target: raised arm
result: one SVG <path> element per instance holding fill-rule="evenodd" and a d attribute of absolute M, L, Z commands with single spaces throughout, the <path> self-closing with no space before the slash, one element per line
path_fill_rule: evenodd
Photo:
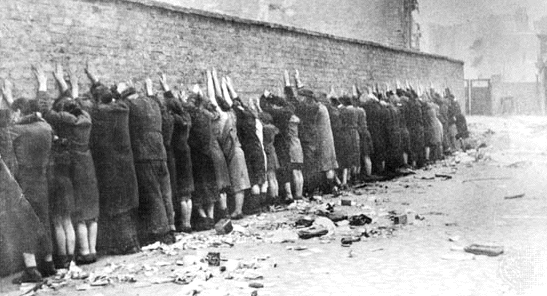
<path fill-rule="evenodd" d="M 9 80 L 5 79 L 2 86 L 0 96 L 0 109 L 9 109 L 13 102 L 13 97 L 12 93 L 13 85 Z"/>
<path fill-rule="evenodd" d="M 284 70 L 284 83 L 285 87 L 291 87 L 289 72 L 286 70 Z"/>
<path fill-rule="evenodd" d="M 304 86 L 304 85 L 301 80 L 300 77 L 299 71 L 296 69 L 295 68 L 295 73 L 294 77 L 297 90 L 298 89 L 303 88 Z"/>
<path fill-rule="evenodd" d="M 53 74 L 57 82 L 61 92 L 61 94 L 65 94 L 68 90 L 68 86 L 64 78 L 64 73 L 62 65 L 59 63 L 57 63 L 54 72 L 53 70 Z"/>
<path fill-rule="evenodd" d="M 214 88 L 215 94 L 215 98 L 223 95 L 220 81 L 219 81 L 217 72 L 215 68 L 213 68 L 212 71 L 212 77 Z"/>
<path fill-rule="evenodd" d="M 232 99 L 238 98 L 238 94 L 237 94 L 233 85 L 233 83 L 232 79 L 228 76 L 225 77 L 226 83 L 226 85 L 228 89 L 230 95 Z"/>
<path fill-rule="evenodd" d="M 148 76 L 145 80 L 145 91 L 147 96 L 149 97 L 153 97 L 154 95 L 153 87 L 153 83 L 151 79 Z"/>
<path fill-rule="evenodd" d="M 85 72 L 87 76 L 93 85 L 94 85 L 100 82 L 96 74 L 96 70 L 94 66 L 88 60 L 86 63 Z"/>
<path fill-rule="evenodd" d="M 77 67 L 74 65 L 70 65 L 68 70 L 69 78 L 71 86 L 71 92 L 72 98 L 76 99 L 77 98 L 79 97 L 79 77 L 77 73 Z"/>
<path fill-rule="evenodd" d="M 207 74 L 206 72 L 207 78 L 207 92 L 208 98 L 212 105 L 215 105 L 213 106 L 218 107 L 218 103 L 216 99 L 216 92 L 215 88 L 214 77 L 211 71 L 207 70 Z M 219 94 L 221 94 L 220 89 L 219 87 Z"/>
<path fill-rule="evenodd" d="M 232 107 L 233 103 L 232 98 L 234 99 L 238 98 L 236 93 L 234 89 L 233 91 L 233 86 L 229 83 L 227 78 L 223 77 L 221 85 L 223 97 L 226 103 L 229 107 Z"/>
<path fill-rule="evenodd" d="M 47 77 L 45 73 L 41 64 L 37 64 L 32 67 L 32 70 L 37 80 L 38 84 L 38 93 L 37 98 L 41 113 L 46 121 L 51 124 L 65 123 L 72 124 L 77 124 L 78 118 L 70 113 L 69 112 L 61 111 L 58 112 L 52 109 L 51 110 L 52 101 L 50 97 L 47 93 Z"/>

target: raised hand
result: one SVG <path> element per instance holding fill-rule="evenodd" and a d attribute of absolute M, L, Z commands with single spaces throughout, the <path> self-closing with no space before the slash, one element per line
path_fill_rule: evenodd
<path fill-rule="evenodd" d="M 39 63 L 32 66 L 32 71 L 37 80 L 38 84 L 39 91 L 47 91 L 47 77 L 45 74 L 43 67 L 41 63 Z"/>
<path fill-rule="evenodd" d="M 230 96 L 227 85 L 227 80 L 224 76 L 222 79 L 221 85 L 223 96 L 224 99 L 227 104 L 227 105 L 231 107 L 233 104 L 232 98 Z"/>
<path fill-rule="evenodd" d="M 145 80 L 145 89 L 147 96 L 152 96 L 154 95 L 153 88 L 153 83 L 152 81 L 148 76 Z"/>
<path fill-rule="evenodd" d="M 86 74 L 92 83 L 92 84 L 96 84 L 99 81 L 96 75 L 96 70 L 93 64 L 89 62 L 89 59 L 86 63 L 86 66 L 84 70 Z"/>
<path fill-rule="evenodd" d="M 3 85 L 1 89 L 1 93 L 3 94 L 3 98 L 10 107 L 13 102 L 13 96 L 12 92 L 13 88 L 13 85 L 9 80 L 5 79 Z"/>
<path fill-rule="evenodd" d="M 185 90 L 182 89 L 179 91 L 178 98 L 182 103 L 187 103 L 188 99 L 188 96 Z"/>
<path fill-rule="evenodd" d="M 352 94 L 354 98 L 358 98 L 359 97 L 359 93 L 356 85 L 354 85 L 356 84 L 352 85 Z"/>
<path fill-rule="evenodd" d="M 71 84 L 71 93 L 73 98 L 77 98 L 79 95 L 79 87 L 78 82 L 79 84 L 79 78 L 77 74 L 77 67 L 74 65 L 69 65 L 68 73 L 70 82 Z"/>
<path fill-rule="evenodd" d="M 122 94 L 122 92 L 126 90 L 127 88 L 128 90 L 128 84 L 125 82 L 121 82 L 117 84 L 117 89 L 115 90 L 119 93 L 117 94 Z"/>
<path fill-rule="evenodd" d="M 170 91 L 169 85 L 167 83 L 167 79 L 165 74 L 163 73 L 159 73 L 159 78 L 160 84 L 164 92 L 166 92 Z"/>
<path fill-rule="evenodd" d="M 213 68 L 212 71 L 212 78 L 214 85 L 215 95 L 218 96 L 222 96 L 222 92 L 221 85 L 218 78 L 217 72 L 215 68 Z"/>
<path fill-rule="evenodd" d="M 128 88 L 135 88 L 135 85 L 132 79 L 131 78 L 127 80 L 126 83 Z"/>
<path fill-rule="evenodd" d="M 68 90 L 68 86 L 64 78 L 64 73 L 62 64 L 58 63 L 57 63 L 53 72 L 53 74 L 59 86 L 62 93 L 66 92 Z"/>
<path fill-rule="evenodd" d="M 298 88 L 302 88 L 304 86 L 301 81 L 299 72 L 296 68 L 295 70 L 295 72 L 294 76 L 297 89 Z"/>
<path fill-rule="evenodd" d="M 209 98 L 213 98 L 214 100 L 215 94 L 215 88 L 212 74 L 210 70 L 208 70 L 206 71 L 207 87 L 207 94 Z"/>
<path fill-rule="evenodd" d="M 284 70 L 284 83 L 286 87 L 290 87 L 291 85 L 290 80 L 290 76 L 288 71 L 286 70 Z"/>
<path fill-rule="evenodd" d="M 238 96 L 236 92 L 234 86 L 233 88 L 233 83 L 232 79 L 228 76 L 225 77 L 226 83 L 226 85 L 231 96 L 231 98 L 237 98 Z"/>
<path fill-rule="evenodd" d="M 194 84 L 192 88 L 192 92 L 195 94 L 198 94 L 198 96 L 201 92 L 201 90 L 198 84 Z"/>

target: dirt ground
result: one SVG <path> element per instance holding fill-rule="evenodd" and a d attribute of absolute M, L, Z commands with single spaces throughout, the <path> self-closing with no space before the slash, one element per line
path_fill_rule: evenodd
<path fill-rule="evenodd" d="M 416 174 L 351 190 L 338 197 L 323 196 L 316 201 L 294 205 L 285 211 L 249 217 L 234 223 L 235 230 L 230 235 L 218 236 L 212 231 L 181 237 L 175 246 L 159 246 L 134 255 L 100 258 L 99 262 L 82 268 L 91 275 L 85 280 L 61 279 L 49 280 L 36 295 L 87 295 L 91 296 L 124 295 L 199 295 L 506 295 L 544 295 L 547 284 L 547 232 L 547 201 L 547 117 L 469 117 L 468 122 L 476 144 L 485 143 L 486 147 L 461 153 Z M 354 227 L 343 221 L 335 227 L 314 214 L 326 208 L 328 203 L 333 204 L 336 211 L 349 215 L 362 213 L 372 218 L 372 224 Z M 304 216 L 310 216 L 329 230 L 326 236 L 304 240 L 295 237 L 297 230 L 291 225 Z M 493 257 L 466 253 L 463 248 L 471 244 L 503 246 L 504 254 Z M 11 277 L 0 280 L 0 294 L 19 295 L 30 288 L 11 284 Z M 209 252 L 218 252 L 226 272 L 198 261 Z M 408 222 L 403 225 L 394 225 L 391 213 L 407 214 Z M 361 241 L 342 247 L 341 237 L 360 236 Z M 351 206 L 338 205 L 341 199 L 355 201 Z"/>

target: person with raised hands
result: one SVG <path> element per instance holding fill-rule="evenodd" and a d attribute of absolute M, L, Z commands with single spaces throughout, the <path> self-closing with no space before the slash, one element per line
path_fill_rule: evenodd
<path fill-rule="evenodd" d="M 401 148 L 403 155 L 403 167 L 407 168 L 409 165 L 409 156 L 411 153 L 410 138 L 410 134 L 409 130 L 407 126 L 407 119 L 406 119 L 408 104 L 409 100 L 407 92 L 403 89 L 399 81 L 397 79 L 396 84 L 396 97 L 393 98 L 396 100 L 396 106 L 398 110 L 400 127 L 401 131 Z"/>
<path fill-rule="evenodd" d="M 227 102 L 232 102 L 232 109 L 236 117 L 237 134 L 241 143 L 241 147 L 244 153 L 251 187 L 251 195 L 245 199 L 244 208 L 244 213 L 255 213 L 260 211 L 266 204 L 266 198 L 262 191 L 262 187 L 266 181 L 266 162 L 262 139 L 263 127 L 261 123 L 258 119 L 258 111 L 255 105 L 251 101 L 248 105 L 243 102 L 236 92 L 231 79 L 227 78 L 223 78 L 221 84 L 223 92 L 223 97 L 227 99 Z"/>
<path fill-rule="evenodd" d="M 173 233 L 174 219 L 169 171 L 167 165 L 167 160 L 162 131 L 162 107 L 159 101 L 154 96 L 152 83 L 150 79 L 145 79 L 145 95 L 140 95 L 134 87 L 122 84 L 120 90 L 120 100 L 125 100 L 129 108 L 129 129 L 138 186 L 139 199 L 138 216 L 138 230 L 139 242 L 144 245 L 158 241 L 170 244 L 175 241 Z"/>
<path fill-rule="evenodd" d="M 353 106 L 352 98 L 347 95 L 344 95 L 338 99 L 341 104 L 340 109 L 339 107 L 341 124 L 339 139 L 342 142 L 339 144 L 338 159 L 342 171 L 341 182 L 341 186 L 347 188 L 350 182 L 355 175 L 361 159 L 360 139 L 359 128 L 359 110 Z"/>
<path fill-rule="evenodd" d="M 188 233 L 192 232 L 191 220 L 192 206 L 191 196 L 194 191 L 194 181 L 192 171 L 191 151 L 188 142 L 189 135 L 192 124 L 189 109 L 190 108 L 186 102 L 187 99 L 183 93 L 179 101 L 175 96 L 168 85 L 166 75 L 160 72 L 160 83 L 164 92 L 164 100 L 165 106 L 174 120 L 174 125 L 171 143 L 171 147 L 174 160 L 174 164 L 170 171 L 171 175 L 173 203 L 175 214 L 175 225 L 177 230 L 183 232 Z"/>
<path fill-rule="evenodd" d="M 220 191 L 220 195 L 218 199 L 219 205 L 219 212 L 224 217 L 229 217 L 230 215 L 227 204 L 227 195 L 232 188 L 231 179 L 229 168 L 229 162 L 225 155 L 224 146 L 228 146 L 226 144 L 225 127 L 229 119 L 227 114 L 219 104 L 225 102 L 222 98 L 222 93 L 220 83 L 215 84 L 212 72 L 206 70 L 207 86 L 207 96 L 202 96 L 207 102 L 207 113 L 211 119 L 213 135 L 213 140 L 211 144 L 211 148 L 213 159 L 215 166 L 215 170 L 217 186 Z M 203 223 L 204 229 L 211 229 L 214 225 L 214 218 L 213 211 Z M 225 111 L 231 108 L 223 105 Z"/>
<path fill-rule="evenodd" d="M 285 93 L 287 100 L 295 106 L 295 114 L 300 120 L 299 136 L 303 154 L 303 161 L 304 191 L 306 195 L 310 196 L 318 187 L 322 180 L 322 176 L 320 172 L 320 164 L 318 160 L 318 128 L 316 122 L 319 111 L 319 105 L 313 92 L 309 89 L 304 88 L 299 76 L 299 72 L 295 71 L 294 80 L 295 78 L 296 92 L 292 88 L 289 81 L 285 88 Z"/>
<path fill-rule="evenodd" d="M 281 96 L 277 96 L 267 92 L 259 99 L 260 108 L 266 113 L 272 115 L 273 124 L 278 128 L 280 132 L 275 138 L 274 145 L 279 163 L 279 168 L 276 173 L 279 183 L 283 185 L 284 197 L 284 202 L 291 202 L 295 199 L 292 192 L 291 180 L 294 185 L 295 195 L 296 199 L 302 199 L 303 183 L 303 177 L 302 173 L 303 161 L 303 152 L 298 134 L 299 118 L 294 113 L 295 107 Z M 284 76 L 285 86 L 290 87 L 290 80 L 288 72 L 285 71 Z"/>
<path fill-rule="evenodd" d="M 254 102 L 255 107 L 259 112 L 258 116 L 263 125 L 263 145 L 266 158 L 266 168 L 267 192 L 269 196 L 268 204 L 275 205 L 279 205 L 281 201 L 279 198 L 279 185 L 276 171 L 281 168 L 275 146 L 275 140 L 280 131 L 273 123 L 273 118 L 271 114 L 264 112 L 260 106 L 260 98 L 257 98 Z M 269 91 L 265 90 L 262 99 L 270 96 Z"/>
<path fill-rule="evenodd" d="M 53 248 L 52 241 L 52 235 L 50 227 L 48 184 L 47 172 L 49 164 L 53 137 L 53 131 L 50 125 L 43 120 L 36 100 L 32 100 L 24 98 L 20 98 L 14 101 L 9 99 L 7 100 L 12 102 L 11 107 L 13 112 L 20 115 L 18 119 L 13 124 L 10 131 L 14 150 L 17 160 L 18 167 L 15 173 L 15 177 L 21 188 L 25 197 L 29 202 L 44 228 L 45 233 L 42 245 L 45 255 L 44 262 L 39 269 L 43 276 L 49 276 L 57 274 L 55 268 L 52 257 Z M 6 80 L 2 91 L 5 97 L 11 97 L 12 89 L 12 84 Z"/>
<path fill-rule="evenodd" d="M 222 157 L 219 159 L 224 160 L 223 154 L 219 147 L 213 131 L 213 119 L 219 116 L 216 106 L 213 106 L 207 99 L 198 85 L 194 85 L 186 101 L 192 124 L 190 130 L 188 141 L 190 148 L 190 152 L 192 167 L 192 175 L 194 182 L 194 194 L 192 194 L 192 205 L 197 211 L 198 216 L 193 218 L 193 229 L 198 230 L 208 230 L 214 228 L 214 217 L 215 203 L 219 201 L 220 195 L 217 178 L 217 168 L 215 165 L 215 158 Z M 224 161 L 225 170 L 227 171 L 226 165 Z"/>
<path fill-rule="evenodd" d="M 370 177 L 372 173 L 372 164 L 370 156 L 373 152 L 373 147 L 372 140 L 367 123 L 367 115 L 365 110 L 362 106 L 361 100 L 363 97 L 357 86 L 354 84 L 352 87 L 352 93 L 351 95 L 352 103 L 356 110 L 358 114 L 358 130 L 360 142 L 359 143 L 361 158 L 357 166 L 355 180 L 359 179 L 363 176 L 366 177 Z"/>
<path fill-rule="evenodd" d="M 245 190 L 251 188 L 251 185 L 247 168 L 246 159 L 239 140 L 237 132 L 237 118 L 235 113 L 232 108 L 233 101 L 225 87 L 223 95 L 222 86 L 218 79 L 217 74 L 214 68 L 210 77 L 208 74 L 208 81 L 212 81 L 214 88 L 214 94 L 210 95 L 215 97 L 220 109 L 221 117 L 220 127 L 222 128 L 219 135 L 219 142 L 224 154 L 228 167 L 231 186 L 231 191 L 234 195 L 234 211 L 229 215 L 233 219 L 239 219 L 243 218 L 243 209 L 245 197 Z M 226 200 L 221 196 L 221 209 L 222 211 L 225 204 L 222 200 Z"/>
<path fill-rule="evenodd" d="M 60 265 L 66 267 L 70 263 L 74 248 L 72 222 L 76 227 L 76 237 L 78 245 L 78 255 L 75 261 L 80 264 L 88 264 L 96 261 L 97 222 L 99 215 L 99 196 L 94 165 L 89 145 L 90 135 L 92 124 L 91 116 L 85 111 L 72 99 L 65 80 L 62 66 L 58 64 L 54 73 L 62 95 L 50 109 L 50 99 L 47 93 L 47 79 L 41 66 L 34 67 L 34 72 L 39 84 L 38 101 L 44 118 L 53 128 L 58 138 L 54 144 L 54 176 L 53 201 L 51 205 L 56 233 Z"/>
<path fill-rule="evenodd" d="M 409 156 L 409 163 L 411 163 L 413 167 L 420 168 L 424 166 L 425 162 L 425 150 L 424 127 L 424 117 L 420 101 L 418 95 L 411 85 L 407 81 L 407 93 L 409 96 L 405 115 L 406 123 L 410 136 L 410 146 L 411 150 Z"/>
<path fill-rule="evenodd" d="M 0 254 L 0 264 L 5 272 L 18 271 L 20 267 L 24 266 L 24 273 L 12 281 L 16 283 L 37 283 L 42 282 L 44 276 L 50 276 L 56 273 L 51 254 L 51 235 L 49 231 L 47 184 L 45 176 L 46 165 L 32 169 L 27 165 L 47 164 L 49 150 L 46 143 L 51 144 L 51 129 L 45 122 L 43 128 L 49 127 L 49 134 L 39 140 L 36 137 L 35 128 L 25 129 L 31 132 L 22 134 L 22 129 L 18 126 L 23 124 L 35 127 L 35 123 L 42 118 L 38 112 L 29 112 L 31 102 L 37 110 L 36 100 L 23 99 L 13 100 L 12 90 L 13 86 L 10 81 L 4 80 L 0 89 L 0 185 L 0 230 Z M 34 157 L 29 157 L 29 151 L 40 153 Z M 37 261 L 36 255 L 41 253 L 46 255 Z M 38 189 L 31 185 L 42 185 Z M 32 177 L 41 177 L 33 180 Z M 38 141 L 28 141 L 33 139 Z"/>
<path fill-rule="evenodd" d="M 129 131 L 129 108 L 125 100 L 113 100 L 114 96 L 111 90 L 100 82 L 94 69 L 88 62 L 85 71 L 91 83 L 90 98 L 85 100 L 86 108 L 90 108 L 90 114 L 92 118 L 93 126 L 90 137 L 90 146 L 96 171 L 99 194 L 100 213 L 98 227 L 97 248 L 100 253 L 117 255 L 134 253 L 140 251 L 140 246 L 137 234 L 137 210 L 139 203 L 137 182 Z M 124 88 L 123 84 L 120 84 L 120 89 Z"/>

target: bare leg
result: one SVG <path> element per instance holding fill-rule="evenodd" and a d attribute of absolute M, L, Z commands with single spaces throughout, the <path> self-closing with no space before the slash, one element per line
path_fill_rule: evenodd
<path fill-rule="evenodd" d="M 303 185 L 304 181 L 303 177 L 302 172 L 301 170 L 293 170 L 293 174 L 295 186 L 295 192 L 296 198 L 302 198 L 303 194 Z"/>
<path fill-rule="evenodd" d="M 356 167 L 355 168 L 354 174 L 356 177 L 357 180 L 359 176 L 360 176 L 361 172 L 361 166 L 358 166 Z"/>
<path fill-rule="evenodd" d="M 403 160 L 405 165 L 408 165 L 408 155 L 407 153 L 403 153 Z"/>
<path fill-rule="evenodd" d="M 267 172 L 268 186 L 269 184 L 268 189 L 269 195 L 273 198 L 274 198 L 278 197 L 279 193 L 279 187 L 275 171 L 271 170 Z"/>
<path fill-rule="evenodd" d="M 57 247 L 57 251 L 58 255 L 62 256 L 66 256 L 67 254 L 67 236 L 65 235 L 65 231 L 63 226 L 63 222 L 61 217 L 54 217 L 53 222 L 55 238 Z"/>
<path fill-rule="evenodd" d="M 348 169 L 346 168 L 344 168 L 342 172 L 342 184 L 343 186 L 347 185 L 348 179 Z"/>
<path fill-rule="evenodd" d="M 426 161 L 430 161 L 430 157 L 431 149 L 428 145 L 425 149 L 425 157 Z"/>
<path fill-rule="evenodd" d="M 190 228 L 191 226 L 191 220 L 192 206 L 192 202 L 190 198 L 191 197 L 187 197 L 187 201 L 185 201 L 181 202 L 182 213 L 183 219 L 183 226 L 186 227 Z"/>
<path fill-rule="evenodd" d="M 254 195 L 259 195 L 261 191 L 260 185 L 256 184 L 252 186 L 251 190 L 251 194 Z"/>
<path fill-rule="evenodd" d="M 88 230 L 86 225 L 85 222 L 78 222 L 77 225 L 77 237 L 79 249 L 79 254 L 84 255 L 88 255 L 90 252 L 88 237 Z"/>
<path fill-rule="evenodd" d="M 70 217 L 65 217 L 63 220 L 63 226 L 66 238 L 66 252 L 65 254 L 70 256 L 74 254 L 76 242 L 76 237 L 73 225 L 71 220 Z"/>
<path fill-rule="evenodd" d="M 207 215 L 202 205 L 199 205 L 198 211 L 198 215 L 199 214 L 201 218 L 207 218 Z"/>
<path fill-rule="evenodd" d="M 242 215 L 242 210 L 244 202 L 244 191 L 240 191 L 235 193 L 235 210 L 232 214 L 232 216 Z"/>
<path fill-rule="evenodd" d="M 219 201 L 219 205 L 221 210 L 226 210 L 227 208 L 227 194 L 225 193 L 221 193 L 220 196 Z"/>
<path fill-rule="evenodd" d="M 95 221 L 91 221 L 87 226 L 88 230 L 89 250 L 91 254 L 96 254 L 97 231 L 97 222 Z"/>
<path fill-rule="evenodd" d="M 366 176 L 371 176 L 372 174 L 372 164 L 371 159 L 369 155 L 366 155 L 365 158 L 364 163 L 365 161 L 365 172 Z"/>
<path fill-rule="evenodd" d="M 207 217 L 211 219 L 214 219 L 214 203 L 211 203 L 211 204 L 207 206 Z"/>
<path fill-rule="evenodd" d="M 267 181 L 265 181 L 261 186 L 260 192 L 263 194 L 266 194 L 268 191 L 269 186 L 269 182 Z"/>
<path fill-rule="evenodd" d="M 35 255 L 36 254 L 30 253 L 23 253 L 23 257 L 25 266 L 26 268 L 35 267 L 37 266 Z"/>
<path fill-rule="evenodd" d="M 284 184 L 284 186 L 286 194 L 286 199 L 289 200 L 293 200 L 291 184 L 292 183 L 288 182 Z"/>

